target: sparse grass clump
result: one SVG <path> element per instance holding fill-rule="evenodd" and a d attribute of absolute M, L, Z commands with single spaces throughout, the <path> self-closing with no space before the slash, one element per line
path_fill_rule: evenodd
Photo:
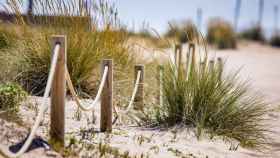
<path fill-rule="evenodd" d="M 178 42 L 182 43 L 193 42 L 199 39 L 195 38 L 198 37 L 199 34 L 194 24 L 190 21 L 186 21 L 181 24 L 177 24 L 177 23 L 170 24 L 170 26 L 169 30 L 165 33 L 165 37 L 170 38 L 175 38 Z"/>
<path fill-rule="evenodd" d="M 169 127 L 178 124 L 184 124 L 190 127 L 194 127 L 198 138 L 204 133 L 209 134 L 211 138 L 218 136 L 222 136 L 226 141 L 237 140 L 241 146 L 259 149 L 266 145 L 266 137 L 267 131 L 264 123 L 265 119 L 265 116 L 269 110 L 268 106 L 259 95 L 250 92 L 249 86 L 247 82 L 240 81 L 238 77 L 238 73 L 230 74 L 225 74 L 223 71 L 224 66 L 220 63 L 215 63 L 212 67 L 204 60 L 202 64 L 194 61 L 191 62 L 187 77 L 185 70 L 178 70 L 177 67 L 172 64 L 166 65 L 165 68 L 163 82 L 163 105 L 153 107 L 152 124 L 156 126 L 165 126 Z"/>
<path fill-rule="evenodd" d="M 240 35 L 240 37 L 245 39 L 254 41 L 265 42 L 265 39 L 262 27 L 256 25 L 243 31 Z"/>
<path fill-rule="evenodd" d="M 18 112 L 20 104 L 25 98 L 26 100 L 27 94 L 18 84 L 12 83 L 6 83 L 4 84 L 0 84 L 0 111 L 6 111 L 4 112 L 14 113 Z"/>
<path fill-rule="evenodd" d="M 220 19 L 212 19 L 208 25 L 207 36 L 207 41 L 211 44 L 215 46 L 219 49 L 235 49 L 237 46 L 236 36 L 234 31 L 231 25 L 227 22 Z"/>

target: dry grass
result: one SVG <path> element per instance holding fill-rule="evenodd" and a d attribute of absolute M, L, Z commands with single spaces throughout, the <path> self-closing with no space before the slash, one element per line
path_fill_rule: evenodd
<path fill-rule="evenodd" d="M 49 3 L 39 0 L 34 5 L 34 11 L 42 14 L 55 16 L 60 15 L 59 17 L 40 17 L 34 16 L 30 17 L 29 21 L 25 19 L 23 15 L 18 14 L 16 26 L 10 26 L 9 29 L 15 27 L 18 31 L 16 41 L 17 45 L 12 49 L 7 50 L 1 54 L 1 63 L 5 63 L 8 58 L 12 66 L 6 69 L 10 70 L 5 77 L 17 75 L 17 77 L 8 79 L 14 79 L 18 82 L 30 93 L 36 95 L 41 95 L 45 86 L 50 62 L 51 50 L 50 41 L 51 35 L 58 34 L 66 35 L 68 44 L 67 65 L 75 87 L 81 94 L 84 93 L 94 94 L 97 83 L 92 81 L 96 81 L 96 77 L 99 73 L 99 69 L 101 60 L 107 58 L 114 59 L 115 70 L 126 70 L 129 65 L 133 64 L 134 60 L 131 53 L 129 53 L 130 49 L 126 44 L 128 38 L 127 34 L 118 30 L 120 25 L 116 16 L 115 8 L 106 1 L 99 2 L 93 1 L 87 5 L 83 5 L 82 1 L 72 1 L 68 3 L 64 3 L 60 4 L 55 2 Z M 11 11 L 18 13 L 24 4 L 11 0 L 7 7 Z M 38 22 L 39 20 L 40 25 L 29 25 L 30 20 Z M 6 30 L 2 24 L 2 30 Z M 91 17 L 89 22 L 87 17 Z M 77 21 L 80 17 L 83 19 Z M 46 24 L 52 24 L 52 27 Z M 123 77 L 117 74 L 117 77 Z"/>
<path fill-rule="evenodd" d="M 207 42 L 208 40 L 209 44 L 213 44 L 215 46 L 219 49 L 226 49 L 228 48 L 233 49 L 237 47 L 237 45 L 236 36 L 234 31 L 230 24 L 230 23 L 227 22 L 220 19 L 213 19 L 209 22 L 208 26 L 207 35 Z"/>

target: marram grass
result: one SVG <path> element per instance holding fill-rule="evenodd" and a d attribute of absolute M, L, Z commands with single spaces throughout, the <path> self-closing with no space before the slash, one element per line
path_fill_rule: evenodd
<path fill-rule="evenodd" d="M 23 5 L 20 1 L 10 0 L 6 7 L 9 12 L 17 13 L 17 19 L 15 24 L 8 27 L 10 28 L 16 28 L 18 33 L 15 41 L 16 45 L 11 49 L 5 50 L 1 55 L 1 59 L 0 63 L 6 63 L 7 58 L 11 63 L 7 69 L 10 73 L 6 73 L 4 77 L 12 79 L 19 83 L 29 92 L 34 95 L 41 95 L 45 87 L 50 64 L 51 52 L 51 44 L 50 46 L 51 35 L 66 35 L 67 39 L 67 65 L 71 78 L 76 89 L 81 93 L 94 94 L 98 84 L 100 68 L 101 60 L 106 58 L 113 59 L 116 70 L 126 70 L 133 62 L 132 53 L 128 53 L 130 49 L 127 44 L 128 36 L 125 32 L 119 31 L 119 21 L 116 17 L 117 13 L 114 7 L 106 1 L 87 1 L 86 4 L 81 1 L 72 0 L 67 3 L 61 3 L 65 1 L 56 1 L 48 2 L 41 0 L 34 1 L 34 6 L 33 10 L 35 14 L 27 19 L 24 15 L 20 14 L 21 9 Z M 90 21 L 76 19 L 89 17 Z M 38 14 L 43 15 L 50 15 L 56 17 L 44 16 L 37 16 Z M 5 30 L 5 26 L 1 25 L 1 30 Z M 118 73 L 116 77 L 121 77 Z M 34 24 L 28 24 L 33 21 Z"/>
<path fill-rule="evenodd" d="M 195 127 L 198 139 L 204 132 L 212 138 L 216 136 L 221 136 L 227 141 L 235 140 L 239 142 L 241 146 L 257 149 L 261 149 L 262 147 L 266 146 L 268 129 L 265 124 L 265 117 L 269 110 L 269 105 L 265 103 L 261 96 L 251 93 L 248 82 L 241 81 L 238 77 L 238 73 L 230 74 L 223 73 L 224 64 L 215 63 L 212 69 L 206 62 L 198 63 L 193 61 L 191 64 L 192 65 L 187 79 L 186 72 L 182 69 L 178 70 L 176 66 L 172 64 L 165 65 L 164 69 L 163 88 L 163 106 L 154 106 L 152 114 L 151 123 L 155 126 L 173 126 L 179 124 L 184 124 L 190 127 Z"/>

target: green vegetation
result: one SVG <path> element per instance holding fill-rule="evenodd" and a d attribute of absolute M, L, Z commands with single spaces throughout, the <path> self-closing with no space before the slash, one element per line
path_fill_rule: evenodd
<path fill-rule="evenodd" d="M 236 36 L 234 31 L 231 25 L 227 22 L 223 20 L 219 19 L 212 19 L 208 25 L 207 36 L 207 41 L 211 44 L 215 46 L 220 49 L 225 49 L 229 48 L 231 49 L 235 49 L 237 46 Z"/>
<path fill-rule="evenodd" d="M 200 36 L 194 24 L 190 21 L 186 21 L 181 24 L 174 23 L 170 24 L 170 26 L 169 30 L 165 33 L 165 37 L 170 38 L 174 38 L 178 41 L 177 42 L 183 43 L 192 42 L 196 42 L 194 41 L 199 40 L 195 38 Z"/>
<path fill-rule="evenodd" d="M 10 83 L 6 83 L 4 84 L 0 84 L 0 111 L 6 111 L 10 113 L 14 113 L 18 112 L 19 108 L 21 102 L 25 100 L 27 96 L 27 94 L 18 84 Z"/>
<path fill-rule="evenodd" d="M 11 28 L 7 29 L 4 29 L 4 27 L 9 27 L 5 25 L 5 26 L 0 28 L 0 50 L 7 49 L 11 48 L 14 44 L 16 37 L 16 33 L 14 32 L 15 30 Z"/>
<path fill-rule="evenodd" d="M 198 138 L 204 133 L 209 134 L 211 138 L 217 136 L 221 136 L 227 141 L 235 140 L 239 141 L 241 146 L 258 149 L 266 145 L 266 139 L 267 129 L 264 124 L 265 116 L 269 110 L 267 105 L 259 95 L 250 92 L 249 86 L 247 82 L 240 81 L 238 77 L 238 73 L 230 74 L 226 74 L 223 72 L 224 64 L 216 63 L 212 66 L 206 62 L 206 58 L 203 63 L 191 62 L 187 79 L 186 72 L 182 69 L 178 70 L 176 66 L 172 64 L 166 65 L 165 68 L 163 82 L 163 106 L 153 106 L 150 112 L 152 117 L 148 123 L 154 126 L 165 126 L 169 127 L 178 124 L 184 124 L 190 127 L 194 127 Z"/>
<path fill-rule="evenodd" d="M 6 63 L 8 58 L 10 68 L 6 69 L 10 71 L 5 74 L 5 78 L 10 77 L 9 80 L 14 80 L 21 84 L 27 91 L 34 95 L 41 95 L 44 90 L 50 65 L 51 49 L 50 43 L 51 35 L 60 34 L 67 36 L 67 65 L 75 87 L 80 93 L 84 92 L 90 94 L 95 93 L 96 85 L 91 82 L 94 80 L 96 81 L 96 77 L 100 70 L 99 69 L 101 60 L 107 58 L 112 58 L 117 70 L 126 69 L 133 63 L 132 55 L 128 53 L 130 48 L 126 43 L 129 36 L 124 32 L 118 31 L 119 27 L 118 20 L 116 16 L 115 8 L 105 1 L 95 2 L 88 6 L 82 5 L 73 0 L 73 2 L 58 4 L 60 3 L 46 3 L 43 1 L 35 1 L 34 10 L 38 10 L 45 15 L 52 15 L 56 13 L 62 16 L 56 17 L 40 17 L 36 16 L 30 17 L 31 21 L 37 21 L 35 27 L 28 25 L 25 19 L 22 15 L 18 15 L 17 23 L 15 27 L 18 31 L 16 43 L 13 49 L 6 50 L 0 55 L 1 63 Z M 9 7 L 17 13 L 23 6 L 19 3 L 9 3 Z M 50 22 L 52 27 L 44 24 Z M 43 10 L 39 10 L 43 4 Z M 17 74 L 16 78 L 13 78 L 14 74 Z M 101 13 L 101 17 L 96 15 Z M 9 29 L 14 27 L 10 25 Z M 0 26 L 4 30 L 4 26 Z M 59 4 L 63 6 L 58 7 Z M 77 16 L 70 16 L 74 14 Z"/>
<path fill-rule="evenodd" d="M 265 38 L 264 36 L 263 29 L 259 26 L 255 25 L 257 26 L 254 26 L 250 28 L 243 31 L 240 35 L 240 37 L 245 39 L 250 40 L 256 41 L 265 42 Z"/>
<path fill-rule="evenodd" d="M 273 36 L 270 40 L 270 45 L 274 46 L 275 47 L 280 47 L 280 35 L 277 35 Z"/>

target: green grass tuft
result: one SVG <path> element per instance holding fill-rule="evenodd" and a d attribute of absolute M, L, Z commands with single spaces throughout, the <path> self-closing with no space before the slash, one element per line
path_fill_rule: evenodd
<path fill-rule="evenodd" d="M 0 84 L 0 111 L 3 112 L 1 111 L 7 112 L 13 114 L 18 112 L 19 110 L 20 103 L 26 99 L 27 95 L 27 94 L 18 84 L 12 83 L 6 83 L 4 84 Z"/>
<path fill-rule="evenodd" d="M 250 92 L 249 86 L 247 82 L 240 81 L 238 77 L 238 73 L 230 74 L 226 74 L 223 72 L 224 64 L 215 63 L 212 69 L 209 64 L 204 62 L 203 64 L 192 61 L 188 79 L 186 77 L 186 72 L 183 70 L 178 70 L 177 67 L 172 64 L 166 65 L 165 67 L 163 83 L 163 105 L 152 108 L 153 113 L 150 124 L 151 123 L 156 126 L 165 126 L 169 127 L 179 124 L 184 124 L 190 127 L 195 127 L 198 138 L 204 133 L 209 134 L 211 138 L 217 136 L 221 136 L 228 141 L 235 140 L 239 141 L 241 146 L 258 149 L 265 146 L 267 142 L 267 128 L 265 125 L 265 116 L 269 111 L 269 107 L 259 95 Z"/>

